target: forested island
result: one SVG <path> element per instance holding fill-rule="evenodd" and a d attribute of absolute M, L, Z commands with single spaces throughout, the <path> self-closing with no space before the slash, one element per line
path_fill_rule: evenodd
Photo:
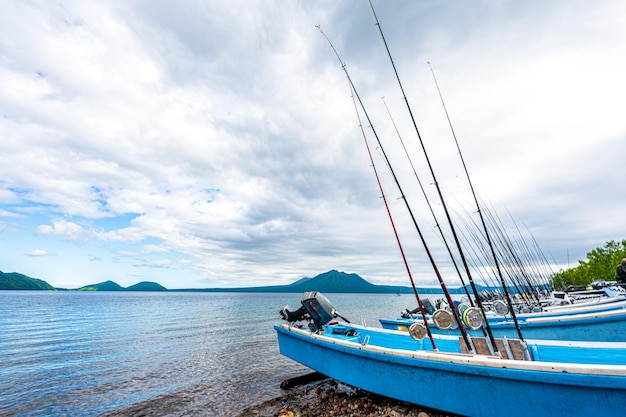
<path fill-rule="evenodd" d="M 15 272 L 7 273 L 0 271 L 0 290 L 45 290 L 68 291 L 160 291 L 183 292 L 289 292 L 300 293 L 310 291 L 317 291 L 329 293 L 413 293 L 412 287 L 398 286 L 376 285 L 371 283 L 354 273 L 348 274 L 334 269 L 311 278 L 306 277 L 287 285 L 251 287 L 225 288 L 208 288 L 168 289 L 157 283 L 145 281 L 127 287 L 123 287 L 111 280 L 96 284 L 92 284 L 75 289 L 56 288 L 41 279 L 33 278 Z M 428 288 L 421 291 L 428 291 Z"/>
<path fill-rule="evenodd" d="M 56 288 L 42 280 L 34 278 L 15 272 L 5 273 L 0 270 L 0 290 L 56 290 Z"/>
<path fill-rule="evenodd" d="M 45 281 L 37 278 L 33 278 L 23 274 L 15 272 L 7 273 L 0 271 L 0 290 L 40 290 L 63 291 L 167 291 L 166 288 L 157 283 L 144 281 L 125 288 L 112 281 L 106 281 L 101 283 L 89 285 L 76 289 L 69 290 L 64 288 L 56 288 Z"/>

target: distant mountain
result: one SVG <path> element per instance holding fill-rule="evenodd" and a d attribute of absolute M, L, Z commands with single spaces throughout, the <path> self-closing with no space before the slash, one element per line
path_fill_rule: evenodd
<path fill-rule="evenodd" d="M 167 291 L 167 288 L 166 288 L 159 284 L 154 282 L 143 281 L 133 285 L 126 288 L 124 289 L 127 291 Z"/>
<path fill-rule="evenodd" d="M 113 281 L 108 280 L 101 283 L 89 285 L 78 288 L 78 291 L 122 291 L 125 289 Z"/>
<path fill-rule="evenodd" d="M 412 293 L 412 288 L 404 286 L 373 285 L 355 273 L 347 273 L 335 270 L 331 270 L 311 278 L 305 277 L 287 285 L 255 287 L 194 289 L 182 289 L 170 290 L 155 282 L 144 281 L 125 288 L 110 280 L 100 283 L 87 285 L 77 289 L 79 291 L 165 291 L 188 292 L 266 292 L 299 293 L 314 291 L 329 293 Z M 58 289 L 41 280 L 33 278 L 17 273 L 4 273 L 0 271 L 0 290 L 56 290 Z"/>
<path fill-rule="evenodd" d="M 161 285 L 157 283 L 153 282 L 144 281 L 125 288 L 114 282 L 110 280 L 104 282 L 96 284 L 87 285 L 78 289 L 80 291 L 167 291 L 167 289 Z"/>
<path fill-rule="evenodd" d="M 16 272 L 6 273 L 0 271 L 0 290 L 55 290 L 55 288 L 43 280 L 32 278 Z"/>
<path fill-rule="evenodd" d="M 265 292 L 298 293 L 312 291 L 317 291 L 329 293 L 412 293 L 411 287 L 397 286 L 375 285 L 370 283 L 358 275 L 353 273 L 348 273 L 332 270 L 318 275 L 313 278 L 303 278 L 298 280 L 291 284 L 286 285 L 257 287 L 233 288 L 190 289 L 176 290 L 171 291 L 221 292 Z"/>
<path fill-rule="evenodd" d="M 354 273 L 347 273 L 334 270 L 320 274 L 313 278 L 306 280 L 300 280 L 293 283 L 288 286 L 289 292 L 298 292 L 317 291 L 329 293 L 408 293 L 412 291 L 409 287 L 397 286 L 376 285 L 371 283 Z"/>
<path fill-rule="evenodd" d="M 302 283 L 309 281 L 314 278 L 306 277 L 304 277 L 296 281 L 289 285 L 299 284 Z"/>

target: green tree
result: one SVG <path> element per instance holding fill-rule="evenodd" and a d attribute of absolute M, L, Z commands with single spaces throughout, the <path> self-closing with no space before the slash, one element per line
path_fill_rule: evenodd
<path fill-rule="evenodd" d="M 6 273 L 0 271 L 0 290 L 55 290 L 55 288 L 43 280 L 32 278 L 16 272 Z"/>
<path fill-rule="evenodd" d="M 587 261 L 579 261 L 579 266 L 556 273 L 553 278 L 553 285 L 555 289 L 563 289 L 570 285 L 586 285 L 595 280 L 604 280 L 609 281 L 614 280 L 615 270 L 617 266 L 626 255 L 626 239 L 620 242 L 610 241 L 606 243 L 604 247 L 594 249 L 587 254 Z"/>

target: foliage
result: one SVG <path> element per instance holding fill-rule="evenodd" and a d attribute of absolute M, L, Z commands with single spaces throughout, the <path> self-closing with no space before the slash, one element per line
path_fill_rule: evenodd
<path fill-rule="evenodd" d="M 128 287 L 124 290 L 129 291 L 167 291 L 167 289 L 159 284 L 154 282 L 143 281 Z"/>
<path fill-rule="evenodd" d="M 125 290 L 120 285 L 112 281 L 109 280 L 104 282 L 90 285 L 82 287 L 77 290 L 81 291 L 118 291 Z"/>
<path fill-rule="evenodd" d="M 579 266 L 556 273 L 553 278 L 553 284 L 555 289 L 562 289 L 572 285 L 586 285 L 596 280 L 613 281 L 615 274 L 615 270 L 623 258 L 626 258 L 626 239 L 620 242 L 610 241 L 606 243 L 604 247 L 595 249 L 588 253 L 586 261 L 579 261 Z"/>
<path fill-rule="evenodd" d="M 55 288 L 44 281 L 39 279 L 29 277 L 15 272 L 7 273 L 0 271 L 0 290 L 55 290 Z"/>

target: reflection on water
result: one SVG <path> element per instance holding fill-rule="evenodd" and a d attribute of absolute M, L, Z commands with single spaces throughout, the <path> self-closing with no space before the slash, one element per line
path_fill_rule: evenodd
<path fill-rule="evenodd" d="M 279 385 L 283 379 L 306 373 L 307 369 L 279 355 L 272 325 L 279 322 L 278 311 L 286 304 L 298 306 L 301 294 L 203 293 L 179 293 L 0 291 L 0 393 L 0 415 L 71 415 L 94 416 L 138 408 L 155 415 L 166 415 L 176 412 L 187 415 L 231 415 L 246 407 L 282 394 Z M 401 310 L 416 305 L 410 296 L 382 295 L 326 294 L 342 315 L 354 322 L 376 325 L 379 317 L 396 317 Z"/>

